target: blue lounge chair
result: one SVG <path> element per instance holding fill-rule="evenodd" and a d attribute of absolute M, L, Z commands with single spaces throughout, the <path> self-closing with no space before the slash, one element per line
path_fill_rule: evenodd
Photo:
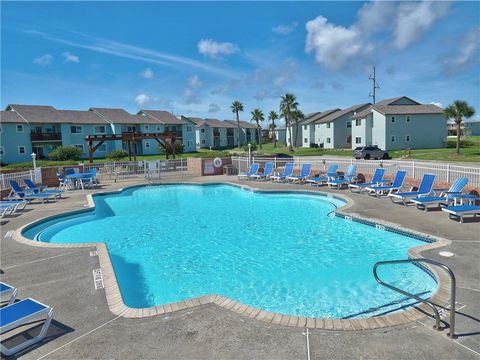
<path fill-rule="evenodd" d="M 97 182 L 96 176 L 97 172 L 97 168 L 93 168 L 88 171 L 82 174 L 80 178 L 79 179 L 81 188 L 83 189 L 86 187 L 92 187 L 96 186 Z"/>
<path fill-rule="evenodd" d="M 293 175 L 294 167 L 294 163 L 286 163 L 285 166 L 283 174 L 277 174 L 270 177 L 271 180 L 275 182 L 276 181 L 278 182 L 285 181 L 287 177 L 289 177 Z"/>
<path fill-rule="evenodd" d="M 325 184 L 327 182 L 334 179 L 338 179 L 337 168 L 338 170 L 338 166 L 337 164 L 333 164 L 329 166 L 329 167 L 326 174 L 318 177 L 313 177 L 307 180 L 307 182 L 311 183 L 312 186 L 315 185 Z"/>
<path fill-rule="evenodd" d="M 422 179 L 417 191 L 400 192 L 400 191 L 388 195 L 392 201 L 392 202 L 396 203 L 396 200 L 400 200 L 406 206 L 410 199 L 420 197 L 427 196 L 432 193 L 433 187 L 436 177 L 436 175 L 430 174 L 425 174 Z"/>
<path fill-rule="evenodd" d="M 10 296 L 9 300 L 8 305 L 12 304 L 15 300 L 18 292 L 17 288 L 3 282 L 0 282 L 0 297 L 9 296 Z"/>
<path fill-rule="evenodd" d="M 61 190 L 48 189 L 47 186 L 41 185 L 43 186 L 38 186 L 33 183 L 34 182 L 29 179 L 24 179 L 24 182 L 28 189 L 33 191 L 33 193 L 39 193 L 54 194 L 56 197 L 61 198 L 61 194 L 65 191 Z"/>
<path fill-rule="evenodd" d="M 240 173 L 238 174 L 238 178 L 240 179 L 245 178 L 249 179 L 251 175 L 257 174 L 260 166 L 258 163 L 255 163 L 251 165 L 249 171 Z"/>
<path fill-rule="evenodd" d="M 299 175 L 293 175 L 286 177 L 287 182 L 289 180 L 295 183 L 295 182 L 299 182 L 298 183 L 306 181 L 309 176 L 310 176 L 311 168 L 311 164 L 309 163 L 305 163 L 303 164 Z"/>
<path fill-rule="evenodd" d="M 43 304 L 31 298 L 27 298 L 7 306 L 0 308 L 0 332 L 2 335 L 2 341 L 4 341 L 4 333 L 14 329 L 20 326 L 31 322 L 45 316 L 44 323 L 38 335 L 10 349 L 2 344 L 0 344 L 1 353 L 8 357 L 42 340 L 45 336 L 53 317 L 53 309 L 49 306 Z"/>
<path fill-rule="evenodd" d="M 367 188 L 367 187 L 380 185 L 383 181 L 383 178 L 385 170 L 384 168 L 377 168 L 374 173 L 371 182 L 365 183 L 354 183 L 348 184 L 348 188 L 353 192 L 354 189 L 357 189 L 360 194 L 363 190 Z"/>
<path fill-rule="evenodd" d="M 414 198 L 410 200 L 412 202 L 416 204 L 417 208 L 428 212 L 428 205 L 435 205 L 440 206 L 444 205 L 447 206 L 454 202 L 455 196 L 461 194 L 464 188 L 468 183 L 468 178 L 464 177 L 462 178 L 458 178 L 449 189 L 434 189 L 435 196 L 429 196 Z"/>
<path fill-rule="evenodd" d="M 400 190 L 403 186 L 406 176 L 406 171 L 404 170 L 398 170 L 396 174 L 392 184 L 390 185 L 384 185 L 370 186 L 366 188 L 367 191 L 369 195 L 374 195 L 378 197 L 381 195 L 386 193 L 389 194 L 393 193 Z"/>
<path fill-rule="evenodd" d="M 266 179 L 270 177 L 273 173 L 274 167 L 274 163 L 272 162 L 267 162 L 265 165 L 263 173 L 259 173 L 251 175 L 250 178 L 253 179 L 259 180 L 262 179 Z"/>
<path fill-rule="evenodd" d="M 28 189 L 23 190 L 15 180 L 10 180 L 11 191 L 7 198 L 12 200 L 25 200 L 29 201 L 37 199 L 42 200 L 43 202 L 47 201 L 52 198 L 56 198 L 54 194 L 34 193 Z"/>
<path fill-rule="evenodd" d="M 449 218 L 452 219 L 459 219 L 460 223 L 463 223 L 463 218 L 467 215 L 471 215 L 475 216 L 480 214 L 480 206 L 474 205 L 459 205 L 455 206 L 450 206 L 442 208 L 442 210 L 448 213 L 449 213 Z"/>
<path fill-rule="evenodd" d="M 357 165 L 353 164 L 349 165 L 345 173 L 342 178 L 338 179 L 328 180 L 327 184 L 330 188 L 334 187 L 338 187 L 336 188 L 339 189 L 344 185 L 352 184 L 355 180 L 356 172 Z"/>

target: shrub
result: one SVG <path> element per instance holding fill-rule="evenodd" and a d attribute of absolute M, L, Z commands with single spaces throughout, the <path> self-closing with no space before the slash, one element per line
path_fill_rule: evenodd
<path fill-rule="evenodd" d="M 257 149 L 257 144 L 255 143 L 251 143 L 251 151 L 256 151 Z M 243 147 L 244 151 L 248 152 L 248 144 L 244 144 Z"/>
<path fill-rule="evenodd" d="M 110 159 L 116 161 L 122 160 L 128 157 L 128 152 L 124 150 L 112 150 L 106 155 L 107 159 Z"/>
<path fill-rule="evenodd" d="M 82 150 L 74 146 L 60 146 L 51 151 L 48 156 L 49 159 L 57 161 L 63 161 L 72 160 L 76 161 L 80 160 L 80 159 L 82 155 Z"/>
<path fill-rule="evenodd" d="M 183 154 L 184 152 L 184 144 L 180 142 L 175 142 L 175 153 L 176 155 Z M 173 153 L 172 149 L 170 145 L 171 144 L 167 144 L 166 150 L 161 146 L 158 147 L 160 153 L 163 154 L 168 155 L 172 155 Z"/>
<path fill-rule="evenodd" d="M 474 143 L 470 140 L 467 138 L 461 138 L 460 141 L 460 147 L 462 148 L 466 147 L 470 147 L 474 145 Z M 456 148 L 456 139 L 450 139 L 450 137 L 447 141 L 447 148 Z"/>

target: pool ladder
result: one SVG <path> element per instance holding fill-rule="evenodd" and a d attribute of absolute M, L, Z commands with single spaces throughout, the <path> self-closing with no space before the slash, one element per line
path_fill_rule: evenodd
<path fill-rule="evenodd" d="M 447 272 L 451 280 L 450 316 L 450 330 L 447 336 L 453 339 L 457 337 L 455 334 L 455 319 L 456 279 L 452 270 L 446 265 L 436 261 L 424 258 L 418 259 L 406 259 L 398 260 L 380 261 L 374 264 L 373 272 L 375 279 L 378 283 L 390 289 L 428 305 L 433 311 L 436 323 L 433 328 L 436 330 L 441 331 L 441 320 L 439 312 L 436 305 L 429 301 L 423 299 L 418 296 L 405 291 L 385 282 L 379 278 L 377 271 L 377 267 L 384 265 L 411 263 L 415 264 L 418 263 L 425 263 L 439 267 Z"/>

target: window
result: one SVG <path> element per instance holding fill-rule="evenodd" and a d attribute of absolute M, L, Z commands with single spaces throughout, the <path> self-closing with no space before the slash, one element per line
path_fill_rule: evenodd
<path fill-rule="evenodd" d="M 410 141 L 410 135 L 406 135 L 405 137 L 405 141 L 408 142 Z"/>
<path fill-rule="evenodd" d="M 102 125 L 96 125 L 98 126 L 94 126 L 94 133 L 97 134 L 105 134 L 106 132 L 106 126 Z"/>
<path fill-rule="evenodd" d="M 127 132 L 136 132 L 136 127 L 134 126 L 127 126 Z"/>
<path fill-rule="evenodd" d="M 391 138 L 391 142 L 395 142 L 395 135 L 392 135 Z"/>
<path fill-rule="evenodd" d="M 329 144 L 331 143 L 331 138 L 329 137 L 326 138 L 326 143 Z"/>
<path fill-rule="evenodd" d="M 362 140 L 361 137 L 356 137 L 355 140 L 356 145 L 357 144 L 361 144 Z"/>
<path fill-rule="evenodd" d="M 187 132 L 192 132 L 192 126 L 187 126 Z"/>
<path fill-rule="evenodd" d="M 144 125 L 144 131 L 147 132 L 149 131 L 149 125 Z"/>
<path fill-rule="evenodd" d="M 347 128 L 351 128 L 352 126 L 352 125 L 351 121 L 347 121 L 347 125 L 346 123 Z"/>
<path fill-rule="evenodd" d="M 202 143 L 203 144 L 205 144 L 205 140 L 203 138 Z"/>
<path fill-rule="evenodd" d="M 308 138 L 304 138 L 304 143 L 308 143 Z"/>
<path fill-rule="evenodd" d="M 71 145 L 81 150 L 83 154 L 84 150 L 84 145 L 82 144 L 78 144 L 74 145 Z M 99 149 L 96 150 L 99 151 L 100 147 Z"/>
<path fill-rule="evenodd" d="M 16 127 L 16 132 L 18 133 L 22 133 L 24 132 L 24 128 L 23 125 L 19 124 L 17 124 Z"/>
<path fill-rule="evenodd" d="M 304 125 L 304 130 L 307 130 L 308 128 L 308 126 L 306 125 Z"/>
<path fill-rule="evenodd" d="M 70 130 L 71 134 L 81 134 L 82 132 L 82 126 L 70 126 Z"/>
<path fill-rule="evenodd" d="M 357 126 L 361 126 L 361 119 L 356 119 L 355 122 L 356 127 Z"/>
<path fill-rule="evenodd" d="M 411 122 L 411 118 L 408 114 L 406 117 L 406 123 L 410 123 Z"/>
<path fill-rule="evenodd" d="M 145 146 L 146 148 L 150 148 L 150 142 L 146 141 L 148 142 L 145 142 Z"/>
<path fill-rule="evenodd" d="M 326 123 L 326 127 L 328 130 L 331 126 L 331 123 Z"/>
<path fill-rule="evenodd" d="M 4 147 L 2 146 L 0 146 L 0 155 L 4 155 Z"/>
<path fill-rule="evenodd" d="M 25 154 L 26 152 L 25 146 L 19 146 L 18 149 L 18 154 Z"/>
<path fill-rule="evenodd" d="M 201 130 L 201 133 L 205 133 L 205 129 L 203 127 Z"/>
<path fill-rule="evenodd" d="M 394 123 L 395 123 L 395 116 L 391 116 L 391 122 Z"/>
<path fill-rule="evenodd" d="M 191 147 L 192 146 L 192 142 L 191 141 L 187 141 L 187 147 Z"/>

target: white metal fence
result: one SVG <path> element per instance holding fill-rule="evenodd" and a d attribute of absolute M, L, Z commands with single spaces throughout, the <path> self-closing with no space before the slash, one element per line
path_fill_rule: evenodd
<path fill-rule="evenodd" d="M 311 163 L 313 172 L 323 172 L 332 164 L 339 164 L 339 171 L 345 171 L 347 166 L 351 164 L 356 164 L 358 173 L 364 173 L 372 174 L 377 167 L 384 167 L 387 175 L 393 176 L 397 170 L 406 170 L 408 178 L 421 179 L 424 174 L 433 174 L 437 176 L 437 182 L 444 183 L 452 183 L 457 177 L 468 177 L 470 187 L 480 188 L 480 167 L 449 164 L 440 162 L 436 163 L 420 161 L 390 160 L 357 160 L 353 158 L 343 157 L 325 157 L 307 156 L 305 157 L 280 158 L 252 157 L 251 161 L 246 157 L 232 157 L 232 164 L 239 171 L 246 171 L 252 162 L 263 164 L 270 161 L 274 162 L 275 168 L 282 167 L 288 162 L 293 162 L 298 169 L 304 163 Z"/>
<path fill-rule="evenodd" d="M 1 186 L 0 190 L 8 189 L 11 188 L 10 184 L 10 180 L 14 180 L 21 186 L 23 186 L 23 180 L 28 179 L 38 183 L 42 182 L 41 168 L 36 168 L 35 170 L 31 170 L 19 172 L 6 173 L 0 174 L 0 186 Z"/>

